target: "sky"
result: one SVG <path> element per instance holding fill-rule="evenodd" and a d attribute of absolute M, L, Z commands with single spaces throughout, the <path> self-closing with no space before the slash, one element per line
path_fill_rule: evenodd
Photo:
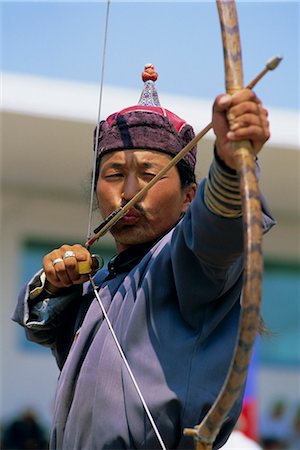
<path fill-rule="evenodd" d="M 128 2 L 111 0 L 107 42 L 104 84 L 143 89 L 140 76 L 145 63 L 153 63 L 159 74 L 157 87 L 160 92 L 213 100 L 216 95 L 224 91 L 224 71 L 220 29 L 216 5 L 213 1 L 173 2 Z M 3 71 L 99 84 L 100 79 L 106 8 L 106 2 L 52 1 L 22 1 L 18 2 L 2 0 L 1 64 Z M 269 58 L 278 54 L 285 57 L 278 69 L 265 77 L 255 90 L 267 106 L 299 110 L 299 1 L 272 1 L 249 2 L 241 1 L 237 3 L 243 56 L 244 78 L 245 85 L 260 72 Z"/>

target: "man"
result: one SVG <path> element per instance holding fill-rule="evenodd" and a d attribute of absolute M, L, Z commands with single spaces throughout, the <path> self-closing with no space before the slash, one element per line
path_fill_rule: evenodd
<path fill-rule="evenodd" d="M 250 138 L 256 155 L 269 137 L 268 114 L 253 92 L 244 90 L 231 97 L 224 95 L 217 97 L 213 109 L 213 124 L 216 137 L 215 155 L 208 178 L 196 190 L 195 175 L 195 149 L 165 175 L 110 231 L 115 239 L 117 254 L 105 269 L 98 271 L 94 277 L 101 299 L 132 372 L 166 448 L 193 449 L 193 442 L 182 434 L 183 429 L 199 423 L 215 399 L 223 383 L 232 357 L 239 322 L 243 246 L 240 197 L 231 142 Z M 162 448 L 125 364 L 121 357 L 86 276 L 78 273 L 77 262 L 91 259 L 89 252 L 80 245 L 65 245 L 43 257 L 43 270 L 32 279 L 22 292 L 13 319 L 24 326 L 29 339 L 51 347 L 61 371 L 57 389 L 50 448 L 55 449 L 127 449 L 140 448 L 155 449 Z M 153 82 L 148 77 L 139 105 L 127 108 L 110 116 L 100 127 L 96 191 L 100 212 L 104 218 L 131 199 L 193 136 L 192 128 L 176 115 L 160 107 Z M 217 449 L 225 442 L 240 413 L 241 403 L 240 397 L 222 427 L 215 444 Z M 274 224 L 262 200 L 264 231 Z M 154 100 L 150 107 L 145 98 Z"/>

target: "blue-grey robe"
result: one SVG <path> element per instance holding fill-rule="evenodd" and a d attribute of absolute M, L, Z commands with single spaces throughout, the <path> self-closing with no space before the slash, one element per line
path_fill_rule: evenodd
<path fill-rule="evenodd" d="M 235 344 L 239 319 L 242 282 L 243 247 L 242 220 L 222 218 L 210 212 L 203 203 L 203 182 L 195 199 L 183 219 L 148 251 L 137 265 L 129 271 L 108 277 L 106 268 L 95 275 L 95 282 L 100 288 L 99 293 L 123 350 L 157 426 L 168 449 L 193 449 L 193 440 L 182 435 L 184 427 L 192 427 L 199 423 L 216 398 L 227 374 Z M 159 449 L 159 444 L 97 303 L 92 295 L 90 286 L 86 284 L 66 291 L 66 295 L 45 301 L 30 310 L 27 304 L 29 286 L 22 291 L 13 319 L 24 326 L 29 339 L 41 344 L 50 346 L 61 369 L 56 395 L 54 417 L 50 449 L 76 450 L 109 449 Z M 224 423 L 215 444 L 216 449 L 226 440 L 241 411 L 242 393 Z M 264 232 L 275 224 L 262 199 Z"/>

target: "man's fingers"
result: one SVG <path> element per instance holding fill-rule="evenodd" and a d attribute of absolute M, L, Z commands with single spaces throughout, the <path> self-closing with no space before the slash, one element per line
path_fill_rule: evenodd
<path fill-rule="evenodd" d="M 227 118 L 230 130 L 227 134 L 227 138 L 232 141 L 237 141 L 247 139 L 252 142 L 255 155 L 259 152 L 263 145 L 270 137 L 268 116 L 268 112 L 262 105 L 261 101 L 256 97 L 254 93 L 250 93 L 246 92 L 245 94 L 238 97 L 234 96 L 235 98 L 233 102 L 234 106 L 231 106 L 227 114 Z M 240 101 L 243 97 L 248 99 L 242 103 L 237 103 L 237 99 Z"/>
<path fill-rule="evenodd" d="M 66 268 L 64 261 L 62 259 L 62 261 L 55 265 L 54 267 L 56 274 L 57 277 L 60 282 L 61 286 L 59 287 L 69 287 L 72 285 L 72 281 L 69 276 L 67 271 Z"/>
<path fill-rule="evenodd" d="M 240 116 L 231 120 L 230 125 L 230 130 L 233 131 L 239 128 L 244 128 L 253 125 L 255 125 L 259 127 L 264 128 L 263 123 L 263 119 L 259 116 L 254 115 L 250 113 L 247 113 Z"/>
<path fill-rule="evenodd" d="M 216 135 L 216 146 L 219 157 L 230 167 L 236 169 L 235 161 L 230 143 L 242 140 L 249 140 L 252 144 L 254 153 L 257 154 L 270 136 L 268 116 L 268 112 L 264 107 L 253 91 L 248 89 L 244 89 L 230 96 L 226 95 L 219 95 L 216 99 L 213 108 L 213 128 Z"/>
<path fill-rule="evenodd" d="M 43 262 L 43 269 L 46 275 L 46 277 L 49 283 L 56 287 L 61 287 L 60 284 L 60 280 L 57 274 L 55 267 L 56 266 L 62 263 L 63 263 L 63 261 L 60 254 L 57 249 L 44 257 Z"/>
<path fill-rule="evenodd" d="M 268 117 L 268 113 L 266 109 L 259 103 L 247 101 L 247 102 L 239 104 L 240 105 L 233 106 L 228 110 L 227 115 L 227 119 L 230 121 L 241 116 L 245 114 L 251 114 L 263 117 Z"/>
<path fill-rule="evenodd" d="M 81 276 L 78 271 L 78 262 L 87 260 L 91 262 L 91 258 L 89 252 L 85 249 L 84 249 L 79 245 L 74 245 L 71 250 L 67 248 L 63 256 L 65 267 L 67 274 L 72 283 L 75 284 L 82 283 L 83 278 Z"/>
<path fill-rule="evenodd" d="M 250 101 L 251 102 L 260 102 L 260 101 L 257 97 L 254 91 L 249 89 L 241 89 L 243 90 L 237 92 L 231 96 L 231 106 L 233 107 L 238 104 Z"/>
<path fill-rule="evenodd" d="M 236 142 L 242 140 L 249 140 L 252 142 L 254 153 L 257 154 L 260 150 L 265 142 L 269 139 L 269 135 L 270 135 L 268 130 L 262 130 L 261 126 L 255 125 L 248 125 L 250 126 L 240 127 L 235 131 L 229 131 L 227 136 L 230 141 Z"/>
<path fill-rule="evenodd" d="M 91 257 L 87 249 L 78 244 L 74 245 L 75 246 L 64 245 L 45 256 L 43 262 L 43 267 L 48 283 L 57 288 L 62 288 L 69 287 L 75 284 L 81 284 L 89 278 L 79 274 L 78 271 L 78 261 L 89 261 L 91 264 Z"/>

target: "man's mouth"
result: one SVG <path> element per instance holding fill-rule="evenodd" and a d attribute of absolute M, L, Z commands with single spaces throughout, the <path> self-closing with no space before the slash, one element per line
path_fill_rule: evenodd
<path fill-rule="evenodd" d="M 135 207 L 129 209 L 121 220 L 121 222 L 125 223 L 126 224 L 135 224 L 140 219 L 141 215 L 141 214 Z"/>

